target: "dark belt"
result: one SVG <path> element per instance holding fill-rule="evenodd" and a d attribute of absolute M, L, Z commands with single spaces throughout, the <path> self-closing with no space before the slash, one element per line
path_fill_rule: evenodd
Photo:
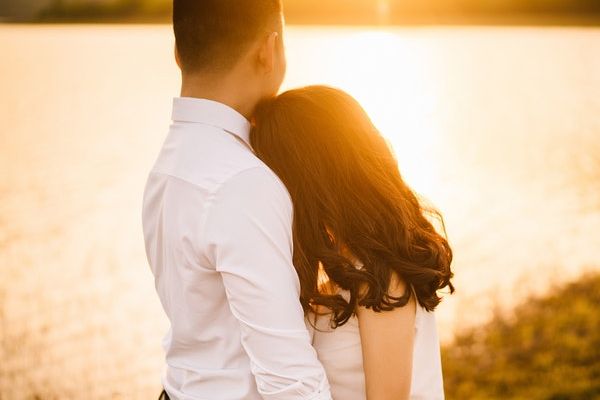
<path fill-rule="evenodd" d="M 158 399 L 159 400 L 170 400 L 170 399 L 166 391 L 163 389 Z"/>

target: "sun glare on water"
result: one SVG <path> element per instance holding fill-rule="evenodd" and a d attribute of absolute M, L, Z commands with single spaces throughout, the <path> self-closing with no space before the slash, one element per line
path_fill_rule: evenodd
<path fill-rule="evenodd" d="M 434 189 L 436 179 L 432 150 L 437 144 L 440 134 L 438 120 L 434 117 L 439 101 L 438 88 L 432 80 L 432 72 L 428 69 L 431 64 L 429 55 L 415 45 L 409 38 L 405 38 L 394 32 L 373 29 L 368 31 L 358 31 L 343 32 L 332 44 L 322 43 L 315 47 L 322 71 L 313 71 L 305 61 L 295 59 L 296 53 L 289 54 L 291 68 L 299 68 L 291 74 L 297 80 L 285 82 L 287 87 L 293 87 L 316 83 L 308 80 L 308 75 L 314 78 L 315 72 L 322 77 L 322 83 L 343 89 L 358 99 L 376 125 L 392 146 L 398 159 L 401 172 L 407 182 L 415 189 L 426 196 Z M 387 2 L 380 1 L 380 10 L 386 11 Z"/>
<path fill-rule="evenodd" d="M 377 11 L 379 22 L 380 23 L 384 24 L 389 22 L 390 12 L 390 4 L 389 0 L 378 0 L 377 3 Z"/>

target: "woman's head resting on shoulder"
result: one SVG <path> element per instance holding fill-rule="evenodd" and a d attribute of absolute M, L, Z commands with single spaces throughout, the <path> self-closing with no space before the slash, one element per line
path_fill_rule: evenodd
<path fill-rule="evenodd" d="M 412 292 L 407 289 L 402 297 L 389 296 L 388 290 L 394 276 L 399 276 L 408 286 L 414 287 L 419 305 L 432 312 L 441 300 L 437 291 L 448 286 L 453 293 L 451 264 L 452 252 L 446 238 L 438 233 L 427 216 L 441 217 L 437 212 L 424 208 L 415 194 L 402 179 L 393 152 L 357 101 L 341 90 L 323 86 L 312 86 L 288 91 L 258 105 L 250 141 L 256 153 L 279 177 L 289 190 L 294 206 L 294 264 L 301 282 L 301 300 L 305 311 L 322 304 L 333 311 L 333 326 L 342 325 L 352 316 L 359 304 L 382 312 L 407 304 Z M 332 283 L 350 292 L 350 300 L 320 291 L 318 275 L 320 264 Z M 357 270 L 353 257 L 365 265 Z"/>

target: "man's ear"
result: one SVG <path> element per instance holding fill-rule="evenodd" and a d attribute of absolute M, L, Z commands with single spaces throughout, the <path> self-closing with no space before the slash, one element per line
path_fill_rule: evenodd
<path fill-rule="evenodd" d="M 176 62 L 179 68 L 182 69 L 182 66 L 180 57 L 179 52 L 177 48 L 177 46 L 175 43 L 174 48 L 174 54 Z"/>
<path fill-rule="evenodd" d="M 258 57 L 258 61 L 261 68 L 265 73 L 271 73 L 275 67 L 276 54 L 277 48 L 277 41 L 279 36 L 278 32 L 271 32 L 264 40 L 259 51 Z"/>

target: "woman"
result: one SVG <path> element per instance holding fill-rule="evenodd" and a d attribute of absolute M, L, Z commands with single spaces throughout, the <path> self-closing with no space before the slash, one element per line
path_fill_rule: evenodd
<path fill-rule="evenodd" d="M 433 311 L 441 300 L 436 291 L 446 287 L 453 293 L 451 268 L 452 252 L 445 238 L 437 233 L 416 196 L 402 179 L 392 152 L 359 104 L 345 92 L 322 86 L 313 86 L 287 92 L 257 107 L 251 142 L 256 153 L 280 178 L 288 189 L 294 204 L 294 263 L 301 282 L 301 301 L 313 330 L 313 343 L 328 375 L 334 398 L 343 400 L 420 399 L 440 399 L 444 398 L 439 346 Z"/>

